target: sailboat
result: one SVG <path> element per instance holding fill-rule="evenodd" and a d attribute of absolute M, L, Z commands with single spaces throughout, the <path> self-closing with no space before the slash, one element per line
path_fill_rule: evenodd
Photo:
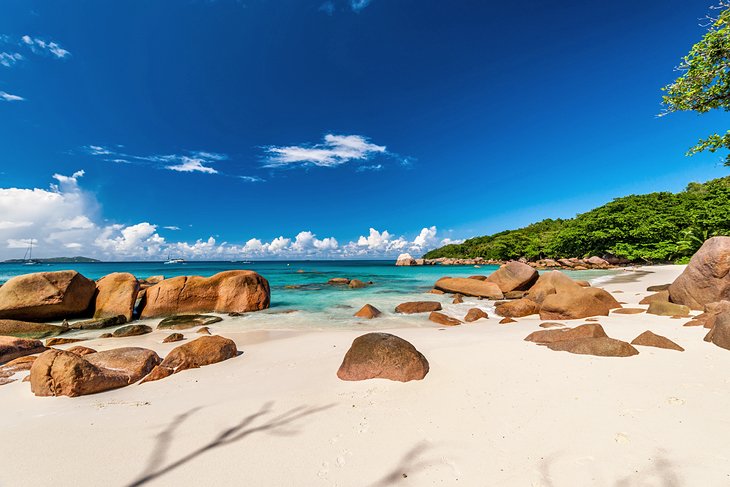
<path fill-rule="evenodd" d="M 29 246 L 25 254 L 23 259 L 24 261 L 24 265 L 37 265 L 38 263 L 39 262 L 33 260 L 32 257 L 33 239 L 31 238 L 29 242 Z"/>
<path fill-rule="evenodd" d="M 170 254 L 168 254 L 168 260 L 163 263 L 166 264 L 185 264 L 185 260 L 180 258 L 178 258 L 172 259 Z"/>

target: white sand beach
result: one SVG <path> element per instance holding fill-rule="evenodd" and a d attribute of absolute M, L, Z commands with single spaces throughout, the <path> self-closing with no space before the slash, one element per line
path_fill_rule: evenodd
<path fill-rule="evenodd" d="M 730 352 L 702 340 L 707 329 L 681 326 L 689 320 L 655 316 L 614 314 L 597 320 L 611 337 L 629 341 L 648 329 L 685 347 L 685 352 L 637 346 L 641 354 L 625 358 L 606 358 L 558 352 L 522 340 L 542 322 L 536 315 L 501 326 L 499 316 L 450 328 L 435 325 L 386 330 L 411 342 L 431 363 L 425 380 L 402 383 L 379 379 L 356 382 L 339 381 L 335 373 L 353 339 L 370 330 L 318 331 L 226 331 L 224 335 L 235 340 L 242 355 L 228 361 L 176 374 L 163 380 L 82 397 L 34 397 L 27 382 L 18 381 L 0 387 L 0 458 L 0 486 L 41 485 L 67 486 L 134 485 L 371 486 L 401 485 L 630 486 L 728 485 L 730 481 L 730 374 Z M 683 266 L 657 266 L 623 271 L 616 280 L 599 285 L 633 307 L 647 293 L 646 286 L 669 283 L 682 272 Z M 157 331 L 140 337 L 89 340 L 80 344 L 100 350 L 123 346 L 147 346 L 163 356 L 178 343 L 161 344 L 168 331 Z M 413 320 L 427 320 L 426 315 L 414 315 Z M 567 326 L 585 323 L 576 319 Z"/>

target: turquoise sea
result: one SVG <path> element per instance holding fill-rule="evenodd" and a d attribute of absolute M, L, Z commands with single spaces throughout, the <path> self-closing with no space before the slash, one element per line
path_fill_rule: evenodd
<path fill-rule="evenodd" d="M 225 321 L 231 325 L 235 323 L 258 328 L 327 328 L 333 326 L 349 326 L 362 322 L 352 316 L 363 304 L 370 303 L 385 313 L 385 317 L 368 323 L 379 327 L 398 326 L 416 321 L 430 324 L 426 319 L 419 320 L 394 314 L 393 308 L 401 302 L 415 300 L 437 300 L 443 303 L 446 313 L 463 316 L 469 308 L 477 306 L 493 313 L 493 308 L 488 301 L 467 298 L 464 304 L 451 305 L 451 297 L 425 294 L 441 276 L 455 276 L 487 275 L 496 270 L 498 266 L 430 266 L 396 267 L 393 260 L 350 260 L 346 261 L 289 261 L 219 262 L 188 262 L 184 264 L 164 264 L 160 262 L 130 262 L 27 265 L 0 263 L 0 283 L 14 276 L 34 272 L 74 269 L 92 280 L 113 272 L 129 272 L 140 278 L 156 275 L 171 277 L 181 275 L 193 275 L 210 276 L 225 270 L 248 269 L 258 272 L 269 281 L 271 288 L 271 310 L 249 314 L 237 319 Z M 356 278 L 373 284 L 364 289 L 351 289 L 346 286 L 333 286 L 326 283 L 333 277 Z M 594 280 L 616 273 L 612 271 L 591 270 L 570 272 L 571 278 Z"/>

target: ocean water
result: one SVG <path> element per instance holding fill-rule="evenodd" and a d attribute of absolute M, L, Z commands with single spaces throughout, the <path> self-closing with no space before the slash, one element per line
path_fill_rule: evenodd
<path fill-rule="evenodd" d="M 182 275 L 211 276 L 224 270 L 247 269 L 256 271 L 269 281 L 271 288 L 271 309 L 235 318 L 226 318 L 221 327 L 260 329 L 330 329 L 334 327 L 361 327 L 364 321 L 352 316 L 367 302 L 385 313 L 380 319 L 366 321 L 369 328 L 384 328 L 404 326 L 434 326 L 427 319 L 427 315 L 399 315 L 394 313 L 395 305 L 406 301 L 423 300 L 440 301 L 446 313 L 461 318 L 471 307 L 479 307 L 491 314 L 495 311 L 490 301 L 465 298 L 464 304 L 452 305 L 452 296 L 425 294 L 439 278 L 446 276 L 463 277 L 474 275 L 488 275 L 496 270 L 498 266 L 430 266 L 396 267 L 393 260 L 383 261 L 350 260 L 346 261 L 257 261 L 248 263 L 220 262 L 188 262 L 184 264 L 164 264 L 160 262 L 132 262 L 24 265 L 0 263 L 0 283 L 14 276 L 35 272 L 73 269 L 94 280 L 113 272 L 129 272 L 140 278 L 156 275 L 171 277 Z M 565 272 L 574 278 L 600 281 L 617 272 L 613 269 Z M 336 277 L 356 278 L 373 284 L 363 289 L 351 289 L 346 286 L 327 285 L 328 280 Z"/>

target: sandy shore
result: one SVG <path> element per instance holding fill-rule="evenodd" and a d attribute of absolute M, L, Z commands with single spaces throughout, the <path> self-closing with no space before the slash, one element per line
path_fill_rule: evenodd
<path fill-rule="evenodd" d="M 599 320 L 611 337 L 629 341 L 648 329 L 682 344 L 686 352 L 640 347 L 640 355 L 628 358 L 600 358 L 555 352 L 522 340 L 542 322 L 535 316 L 510 325 L 498 325 L 498 317 L 447 329 L 438 326 L 389 330 L 413 343 L 430 361 L 431 371 L 425 379 L 404 384 L 382 380 L 343 382 L 334 375 L 352 340 L 367 330 L 301 332 L 271 331 L 225 332 L 236 341 L 243 355 L 219 364 L 183 372 L 161 381 L 80 398 L 34 398 L 28 384 L 19 381 L 0 387 L 0 459 L 0 485 L 108 486 L 127 485 L 381 486 L 392 485 L 640 486 L 727 485 L 730 481 L 730 352 L 702 341 L 706 329 L 681 326 L 687 321 L 643 314 L 603 317 Z M 683 269 L 678 265 L 622 271 L 619 278 L 601 285 L 632 306 L 647 294 L 646 286 L 671 282 Z M 82 344 L 100 350 L 122 346 L 150 347 L 163 356 L 176 345 L 159 343 L 168 332 L 156 332 L 140 337 L 88 341 Z"/>

